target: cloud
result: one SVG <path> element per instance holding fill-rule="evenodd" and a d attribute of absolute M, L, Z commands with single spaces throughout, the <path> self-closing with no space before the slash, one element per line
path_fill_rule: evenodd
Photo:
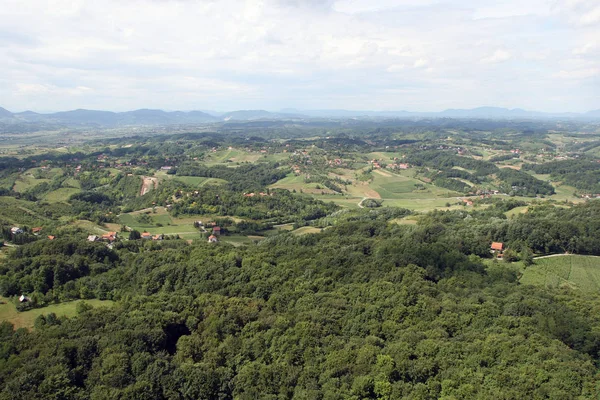
<path fill-rule="evenodd" d="M 579 81 L 596 78 L 591 72 L 600 66 L 600 55 L 597 48 L 596 0 L 479 0 L 307 0 L 144 0 L 91 2 L 83 0 L 4 0 L 0 14 L 0 105 L 12 109 L 66 109 L 83 107 L 122 110 L 145 107 L 174 109 L 295 108 L 333 107 L 337 108 L 438 109 L 476 106 L 482 103 L 549 110 L 558 106 L 550 97 L 566 99 L 564 104 L 581 111 L 600 107 L 592 86 Z"/>
<path fill-rule="evenodd" d="M 596 77 L 600 77 L 600 68 L 587 68 L 589 69 L 567 70 L 562 70 L 554 75 L 556 78 L 565 79 L 574 79 L 572 80 L 586 79 Z"/>
<path fill-rule="evenodd" d="M 508 51 L 500 49 L 498 49 L 492 54 L 488 56 L 481 59 L 481 62 L 484 63 L 492 64 L 497 63 L 501 63 L 509 60 L 513 57 L 512 56 Z"/>

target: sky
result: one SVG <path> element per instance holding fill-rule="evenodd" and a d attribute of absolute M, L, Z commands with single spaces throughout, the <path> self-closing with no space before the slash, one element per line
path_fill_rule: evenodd
<path fill-rule="evenodd" d="M 446 109 L 492 106 L 554 112 L 582 112 L 600 108 L 600 0 L 159 0 L 0 0 L 0 106 L 15 111 L 33 110 L 43 112 L 81 108 L 120 111 L 152 107 L 165 110 L 316 109 L 438 111 Z"/>

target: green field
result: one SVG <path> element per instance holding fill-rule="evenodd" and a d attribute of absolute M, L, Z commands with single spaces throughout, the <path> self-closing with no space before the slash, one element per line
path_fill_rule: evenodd
<path fill-rule="evenodd" d="M 80 189 L 74 188 L 64 187 L 48 193 L 44 197 L 44 199 L 50 202 L 66 202 L 70 196 L 76 193 L 80 192 Z"/>
<path fill-rule="evenodd" d="M 21 193 L 38 185 L 45 182 L 50 182 L 50 179 L 36 179 L 32 176 L 23 174 L 24 175 L 19 176 L 15 182 L 13 189 L 15 191 Z"/>
<path fill-rule="evenodd" d="M 173 218 L 167 212 L 163 207 L 156 207 L 156 213 L 151 212 L 148 214 L 151 219 L 151 223 L 140 223 L 137 218 L 144 212 L 136 212 L 119 215 L 119 222 L 127 226 L 140 232 L 148 232 L 154 235 L 158 234 L 173 235 L 178 235 L 185 239 L 196 239 L 200 237 L 200 231 L 193 227 L 194 221 L 198 219 L 207 219 L 208 217 Z M 164 226 L 156 226 L 161 223 Z"/>
<path fill-rule="evenodd" d="M 321 232 L 321 228 L 312 227 L 308 226 L 304 226 L 306 227 L 301 227 L 293 231 L 292 232 L 293 235 L 301 235 L 313 233 L 319 233 Z"/>
<path fill-rule="evenodd" d="M 528 212 L 528 210 L 529 206 L 519 206 L 521 207 L 516 207 L 504 213 L 509 218 L 516 216 L 514 215 L 522 214 Z"/>
<path fill-rule="evenodd" d="M 291 191 L 296 190 L 297 193 L 301 191 L 305 193 L 319 194 L 324 193 L 329 194 L 333 194 L 333 191 L 319 184 L 314 182 L 308 183 L 305 182 L 305 175 L 300 175 L 296 176 L 294 173 L 290 173 L 284 178 L 269 186 L 269 188 L 280 189 L 285 189 Z"/>
<path fill-rule="evenodd" d="M 193 176 L 187 176 L 171 175 L 160 171 L 154 175 L 161 180 L 168 180 L 172 179 L 180 181 L 187 185 L 195 187 L 201 187 L 208 184 L 222 184 L 228 182 L 222 179 L 216 178 L 199 177 Z"/>
<path fill-rule="evenodd" d="M 596 293 L 600 292 L 600 257 L 575 255 L 560 256 L 543 258 L 539 258 L 535 260 L 535 264 L 526 268 L 520 280 L 521 284 L 529 284 L 553 288 L 560 287 L 568 287 L 586 292 L 592 292 Z"/>
<path fill-rule="evenodd" d="M 15 306 L 10 300 L 0 297 L 0 321 L 7 321 L 12 323 L 17 328 L 33 328 L 35 319 L 39 316 L 51 313 L 55 313 L 59 317 L 63 316 L 72 317 L 76 315 L 76 307 L 82 300 L 73 301 L 50 305 L 45 307 L 22 312 L 18 312 Z M 109 307 L 113 305 L 114 301 L 90 299 L 84 301 L 94 307 L 101 307 L 99 306 Z"/>

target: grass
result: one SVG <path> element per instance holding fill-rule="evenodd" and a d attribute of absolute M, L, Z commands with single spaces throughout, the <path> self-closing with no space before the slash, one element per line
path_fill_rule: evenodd
<path fill-rule="evenodd" d="M 165 172 L 159 171 L 154 175 L 160 180 L 169 180 L 171 179 L 180 181 L 187 185 L 194 187 L 201 187 L 208 184 L 220 184 L 227 183 L 227 181 L 222 179 L 217 178 L 213 178 L 190 176 L 183 176 L 166 174 Z"/>
<path fill-rule="evenodd" d="M 71 317 L 75 316 L 77 304 L 84 300 L 73 301 L 50 305 L 45 307 L 22 312 L 18 312 L 14 304 L 9 300 L 5 298 L 0 298 L 3 304 L 0 304 L 0 321 L 7 321 L 12 323 L 17 328 L 25 328 L 32 329 L 34 325 L 34 321 L 38 316 L 53 313 L 60 317 L 62 316 Z M 115 302 L 108 300 L 102 300 L 91 299 L 84 301 L 94 307 L 106 306 L 111 307 Z"/>
<path fill-rule="evenodd" d="M 586 292 L 593 292 L 597 293 L 600 289 L 600 257 L 575 255 L 565 255 L 561 256 L 535 259 L 535 264 L 524 269 L 523 274 L 520 280 L 521 284 L 529 284 L 551 288 L 564 287 L 568 287 Z"/>
<path fill-rule="evenodd" d="M 80 189 L 74 188 L 63 187 L 48 193 L 43 198 L 49 202 L 67 202 L 70 196 L 76 193 L 80 192 Z"/>
<path fill-rule="evenodd" d="M 504 213 L 509 218 L 519 214 L 527 213 L 528 211 L 529 206 L 519 206 L 521 207 L 516 207 Z"/>
<path fill-rule="evenodd" d="M 296 190 L 296 192 L 301 192 L 312 194 L 319 194 L 324 193 L 331 194 L 335 192 L 317 183 L 305 183 L 304 180 L 305 179 L 304 175 L 300 175 L 296 176 L 294 173 L 290 173 L 284 178 L 269 186 L 270 188 L 279 189 L 285 189 L 291 191 Z"/>
<path fill-rule="evenodd" d="M 36 179 L 32 176 L 22 174 L 16 181 L 13 190 L 20 193 L 24 192 L 42 183 L 51 181 L 48 179 Z"/>
<path fill-rule="evenodd" d="M 321 232 L 321 228 L 312 227 L 308 226 L 304 226 L 306 227 L 301 227 L 293 231 L 292 232 L 293 235 L 301 235 L 315 233 L 319 233 Z"/>
<path fill-rule="evenodd" d="M 84 220 L 78 220 L 74 222 L 73 222 L 72 226 L 73 225 L 80 228 L 85 231 L 91 234 L 99 235 L 106 234 L 109 230 L 102 227 L 101 227 L 90 221 Z"/>

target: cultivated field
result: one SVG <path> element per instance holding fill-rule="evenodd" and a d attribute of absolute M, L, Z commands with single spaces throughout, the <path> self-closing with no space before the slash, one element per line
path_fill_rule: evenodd
<path fill-rule="evenodd" d="M 575 255 L 563 255 L 536 259 L 535 264 L 526 268 L 520 280 L 521 284 L 529 284 L 555 288 L 558 287 L 568 287 L 581 290 L 585 292 L 600 292 L 600 257 Z"/>

